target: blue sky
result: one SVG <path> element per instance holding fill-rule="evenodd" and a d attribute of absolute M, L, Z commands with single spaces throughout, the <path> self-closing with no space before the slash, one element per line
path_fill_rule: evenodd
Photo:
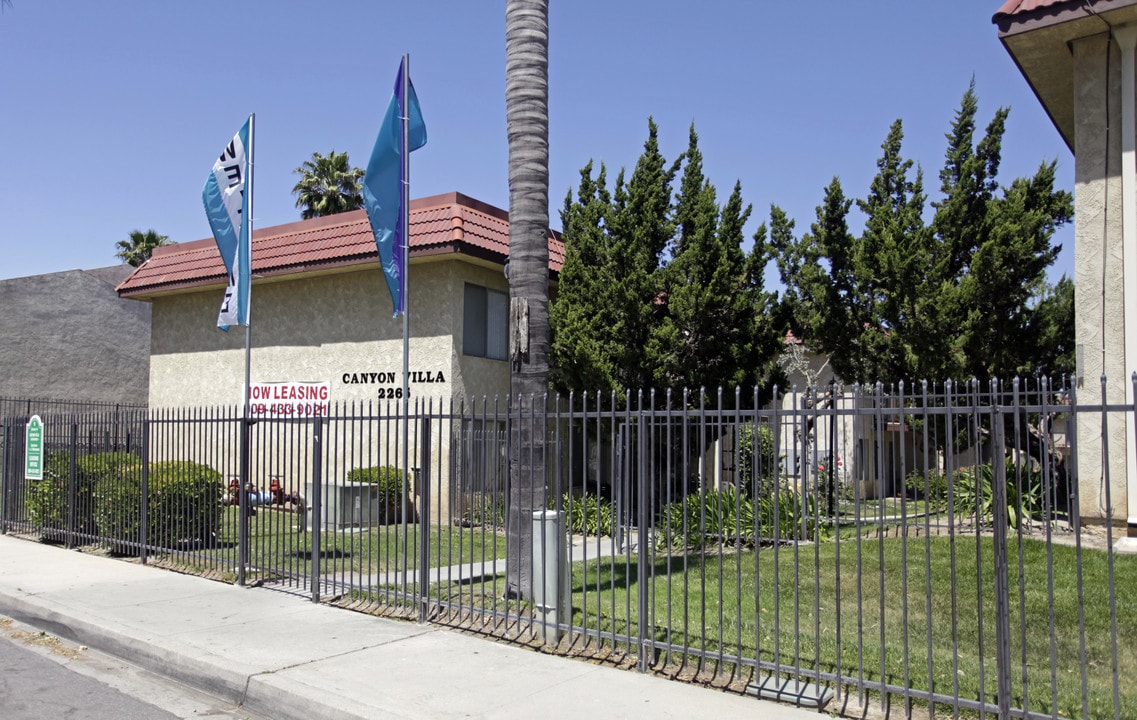
<path fill-rule="evenodd" d="M 457 191 L 506 209 L 508 204 L 504 87 L 504 0 L 271 0 L 168 2 L 153 0 L 13 0 L 0 16 L 0 279 L 115 264 L 115 244 L 134 229 L 153 229 L 181 243 L 210 236 L 200 192 L 213 160 L 251 112 L 257 113 L 254 224 L 259 228 L 297 220 L 293 170 L 314 152 L 347 151 L 353 165 L 365 166 L 403 53 L 410 53 L 412 74 L 428 129 L 429 143 L 412 156 L 412 197 Z M 736 0 L 553 0 L 550 17 L 551 226 L 557 228 L 564 197 L 590 158 L 614 170 L 635 165 L 652 115 L 660 128 L 662 152 L 671 161 L 685 148 L 691 122 L 699 133 L 706 174 L 724 200 L 737 179 L 754 210 L 748 235 L 777 203 L 807 231 L 826 184 L 836 174 L 850 197 L 864 197 L 891 121 L 904 119 L 906 155 L 921 164 L 934 200 L 950 120 L 973 76 L 984 126 L 998 106 L 1011 106 L 1000 181 L 1034 173 L 1041 161 L 1057 160 L 1059 186 L 1073 191 L 1073 158 L 1000 43 L 990 19 L 1000 0 L 903 0 L 788 2 Z M 1065 247 L 1054 274 L 1072 274 L 1072 227 L 1057 236 Z"/>

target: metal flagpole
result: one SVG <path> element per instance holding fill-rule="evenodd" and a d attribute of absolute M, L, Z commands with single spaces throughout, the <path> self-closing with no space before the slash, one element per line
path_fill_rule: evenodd
<path fill-rule="evenodd" d="M 409 208 L 409 54 L 404 54 L 402 63 L 400 120 L 401 124 L 401 213 L 400 221 L 404 231 L 403 242 L 401 303 L 403 307 L 403 389 L 404 415 L 409 405 L 409 304 L 408 300 L 409 290 L 409 247 L 410 243 Z"/>
<path fill-rule="evenodd" d="M 403 326 L 403 367 L 402 412 L 403 427 L 401 467 L 403 475 L 402 510 L 400 518 L 405 549 L 410 547 L 407 541 L 408 496 L 410 489 L 409 446 L 409 306 L 408 299 L 409 279 L 408 275 L 409 257 L 409 118 L 409 54 L 405 53 L 401 65 L 399 114 L 401 133 L 401 168 L 400 173 L 401 185 L 400 216 L 398 221 L 403 227 L 402 279 L 401 298 Z M 419 542 L 426 542 L 424 537 Z"/>
<path fill-rule="evenodd" d="M 247 215 L 241 219 L 247 230 L 248 243 L 243 248 L 239 241 L 238 256 L 233 259 L 240 266 L 239 254 L 248 252 L 248 293 L 245 298 L 245 372 L 241 422 L 241 459 L 240 486 L 238 492 L 239 523 L 238 532 L 238 585 L 245 586 L 249 544 L 249 499 L 247 490 L 250 484 L 251 452 L 250 444 L 251 424 L 249 416 L 251 367 L 251 305 L 253 187 L 253 154 L 255 130 L 255 112 L 249 118 L 249 136 L 246 151 L 245 184 L 244 191 L 247 195 Z M 240 294 L 238 289 L 238 303 L 240 303 Z"/>
<path fill-rule="evenodd" d="M 252 261 L 253 207 L 254 196 L 253 191 L 253 179 L 255 138 L 255 113 L 251 113 L 249 124 L 249 146 L 246 157 L 246 179 L 245 190 L 248 194 L 248 217 L 243 219 L 248 229 L 248 247 L 243 249 L 249 253 L 248 263 L 249 273 L 248 284 L 249 290 L 246 298 L 245 317 L 245 415 L 247 419 L 250 389 L 251 345 L 251 321 Z"/>

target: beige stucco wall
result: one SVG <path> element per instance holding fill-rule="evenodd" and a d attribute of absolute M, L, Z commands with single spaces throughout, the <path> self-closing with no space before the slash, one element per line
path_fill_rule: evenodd
<path fill-rule="evenodd" d="M 1125 381 L 1135 364 L 1125 357 L 1124 340 L 1121 151 L 1120 52 L 1105 34 L 1073 41 L 1072 48 L 1074 62 L 1076 103 L 1075 108 L 1075 272 L 1076 342 L 1079 349 L 1078 398 L 1079 404 L 1099 404 L 1102 400 L 1101 376 L 1107 377 L 1106 402 L 1125 403 Z M 1126 440 L 1124 416 L 1119 413 L 1107 416 L 1108 427 L 1103 438 L 1101 415 L 1081 414 L 1077 429 L 1080 509 L 1083 518 L 1105 518 L 1105 476 L 1108 471 L 1113 518 L 1125 519 L 1127 505 Z M 1103 439 L 1109 443 L 1108 468 L 1103 456 Z"/>
<path fill-rule="evenodd" d="M 327 481 L 339 483 L 353 466 L 402 465 L 405 446 L 408 467 L 419 467 L 422 450 L 418 425 L 411 424 L 405 442 L 397 417 L 401 403 L 388 401 L 402 386 L 403 320 L 392 318 L 390 297 L 377 266 L 360 270 L 254 282 L 251 303 L 250 379 L 253 383 L 296 382 L 328 382 L 332 404 L 373 403 L 367 414 L 390 414 L 390 422 L 353 425 L 334 423 L 327 430 L 331 461 L 321 471 Z M 507 362 L 464 356 L 462 349 L 464 283 L 469 282 L 505 292 L 509 289 L 501 270 L 449 258 L 412 264 L 408 293 L 410 400 L 434 414 L 430 439 L 430 475 L 436 517 L 449 521 L 451 437 L 457 422 L 439 416 L 460 411 L 466 398 L 505 397 L 509 388 Z M 241 403 L 245 369 L 245 328 L 221 332 L 214 324 L 222 293 L 221 288 L 155 298 L 153 305 L 150 375 L 151 405 L 156 408 L 238 407 Z M 251 476 L 266 487 L 270 475 L 282 476 L 288 489 L 312 495 L 312 429 L 304 424 L 267 422 L 254 427 L 255 451 Z M 220 433 L 212 442 L 218 448 L 209 462 L 227 477 L 238 474 L 236 433 Z M 154 447 L 189 447 L 185 442 L 160 442 Z"/>
<path fill-rule="evenodd" d="M 390 297 L 377 270 L 358 271 L 253 284 L 250 317 L 250 375 L 252 382 L 319 381 L 330 383 L 332 402 L 378 400 L 380 387 L 402 387 L 402 320 L 391 317 Z M 155 299 L 151 351 L 151 404 L 155 407 L 178 407 L 240 403 L 245 369 L 245 333 L 242 327 L 223 332 L 214 327 L 219 291 L 205 291 Z M 460 263 L 431 263 L 416 267 L 409 299 L 409 367 L 412 372 L 411 397 L 447 398 L 464 393 L 461 348 L 462 284 L 465 273 L 456 268 Z M 395 375 L 394 382 L 360 382 L 363 374 Z M 508 375 L 505 362 L 492 362 L 498 372 Z M 444 382 L 424 382 L 428 372 L 431 379 L 444 378 Z"/>

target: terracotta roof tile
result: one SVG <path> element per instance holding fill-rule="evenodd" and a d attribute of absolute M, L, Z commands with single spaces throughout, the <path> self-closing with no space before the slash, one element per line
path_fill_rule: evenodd
<path fill-rule="evenodd" d="M 992 17 L 992 22 L 998 26 L 1002 36 L 1032 31 L 1039 28 L 1078 20 L 1096 15 L 1103 16 L 1108 13 L 1135 5 L 1133 0 L 1094 0 L 1090 3 L 1086 0 L 1005 0 Z"/>
<path fill-rule="evenodd" d="M 254 278 L 304 273 L 345 266 L 378 263 L 373 237 L 365 211 L 358 210 L 341 214 L 254 230 L 252 268 Z M 504 263 L 509 254 L 508 217 L 507 212 L 457 193 L 451 193 L 412 200 L 410 211 L 410 257 L 458 252 Z M 185 288 L 224 284 L 224 267 L 213 238 L 156 248 L 151 258 L 119 285 L 117 291 L 123 297 L 141 297 Z M 549 270 L 559 272 L 564 262 L 564 244 L 558 234 L 549 231 Z"/>
<path fill-rule="evenodd" d="M 1057 5 L 1070 5 L 1081 2 L 1081 0 L 1007 0 L 1003 4 L 996 12 L 994 17 L 1011 16 L 1027 13 Z"/>

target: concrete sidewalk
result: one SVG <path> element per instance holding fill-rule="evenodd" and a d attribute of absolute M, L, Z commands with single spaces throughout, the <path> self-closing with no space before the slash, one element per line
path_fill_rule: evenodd
<path fill-rule="evenodd" d="M 275 720 L 312 720 L 318 718 L 654 718 L 754 718 L 791 720 L 817 716 L 818 712 L 527 650 L 431 626 L 388 620 L 312 603 L 299 597 L 263 589 L 243 588 L 136 564 L 0 536 L 0 613 L 54 634 L 93 647 Z"/>

